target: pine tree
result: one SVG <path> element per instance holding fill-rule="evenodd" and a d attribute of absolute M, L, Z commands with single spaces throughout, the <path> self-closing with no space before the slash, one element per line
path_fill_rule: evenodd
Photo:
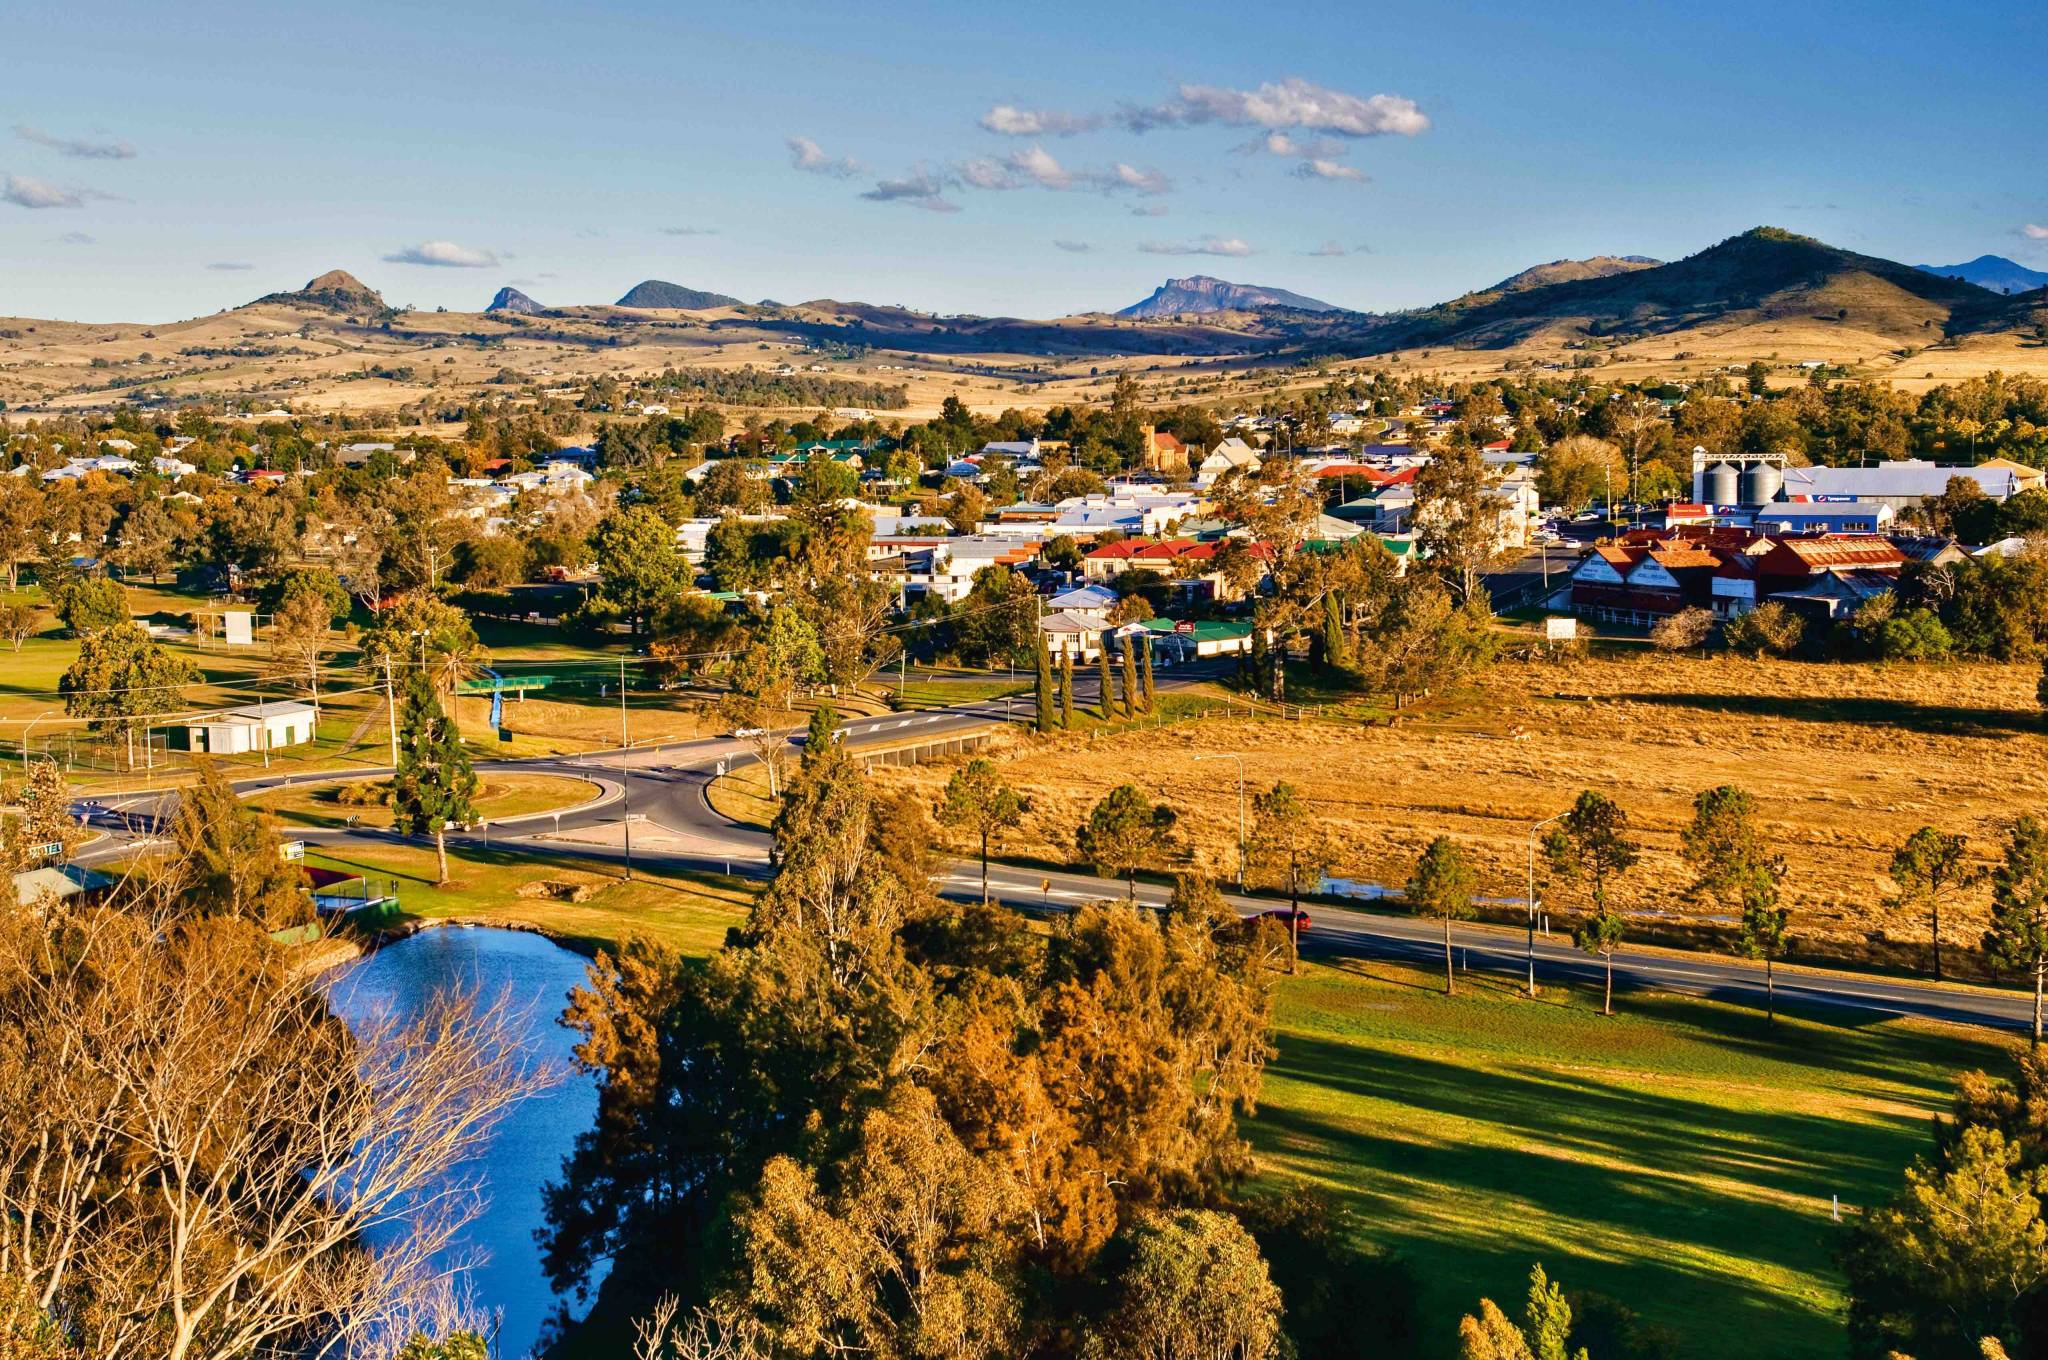
<path fill-rule="evenodd" d="M 2033 987 L 2032 1045 L 2038 1049 L 2043 1031 L 2043 980 L 2048 977 L 2048 828 L 2032 815 L 2021 815 L 2006 828 L 2007 844 L 1999 863 L 1992 870 L 1993 899 L 1990 928 L 1982 940 L 1985 952 L 2004 970 L 2030 975 Z"/>
<path fill-rule="evenodd" d="M 1100 693 L 1098 711 L 1105 723 L 1113 718 L 1113 687 L 1109 647 L 1110 635 L 1106 631 L 1100 635 L 1098 660 L 1099 664 Z"/>
<path fill-rule="evenodd" d="M 1073 656 L 1070 648 L 1062 651 L 1061 663 L 1060 708 L 1060 724 L 1063 729 L 1072 729 L 1075 713 L 1074 685 L 1075 681 Z"/>
<path fill-rule="evenodd" d="M 1349 660 L 1344 638 L 1341 604 L 1336 593 L 1332 591 L 1324 595 L 1321 637 L 1322 660 L 1327 668 L 1338 671 L 1346 668 Z"/>
<path fill-rule="evenodd" d="M 472 799 L 479 784 L 457 728 L 442 709 L 432 685 L 424 675 L 416 671 L 408 678 L 400 712 L 400 753 L 394 784 L 393 805 L 394 825 L 401 834 L 416 836 L 431 834 L 435 840 L 440 884 L 449 879 L 444 833 L 449 823 L 467 821 L 475 815 Z"/>
<path fill-rule="evenodd" d="M 1155 696 L 1155 686 L 1153 662 L 1153 640 L 1148 634 L 1144 639 L 1142 677 L 1143 709 L 1148 713 L 1153 711 Z"/>
<path fill-rule="evenodd" d="M 1121 659 L 1122 704 L 1125 717 L 1129 719 L 1136 717 L 1136 700 L 1137 680 L 1132 640 L 1126 637 Z"/>
<path fill-rule="evenodd" d="M 1041 734 L 1049 733 L 1054 725 L 1051 662 L 1045 635 L 1041 629 L 1037 634 L 1035 654 L 1035 728 Z"/>

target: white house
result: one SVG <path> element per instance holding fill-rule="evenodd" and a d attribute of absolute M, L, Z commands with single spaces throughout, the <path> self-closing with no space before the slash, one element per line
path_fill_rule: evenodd
<path fill-rule="evenodd" d="M 1221 477 L 1234 471 L 1248 473 L 1256 472 L 1261 467 L 1261 461 L 1256 451 L 1243 439 L 1233 436 L 1223 440 L 1203 458 L 1196 471 L 1196 483 L 1202 486 L 1211 485 Z"/>
<path fill-rule="evenodd" d="M 314 736 L 315 711 L 312 705 L 296 701 L 281 701 L 226 710 L 214 718 L 173 726 L 167 730 L 170 748 L 218 754 L 241 754 L 310 742 Z"/>

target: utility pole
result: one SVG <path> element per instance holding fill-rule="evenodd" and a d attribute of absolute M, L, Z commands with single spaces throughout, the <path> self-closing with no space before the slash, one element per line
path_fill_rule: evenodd
<path fill-rule="evenodd" d="M 1236 762 L 1238 770 L 1238 811 L 1239 831 L 1238 888 L 1240 893 L 1247 892 L 1247 834 L 1245 768 L 1242 756 L 1228 753 L 1196 755 L 1192 758 L 1197 762 L 1212 760 L 1229 759 Z"/>
<path fill-rule="evenodd" d="M 1528 853 L 1527 902 L 1528 908 L 1527 963 L 1527 995 L 1533 999 L 1537 994 L 1535 971 L 1534 941 L 1538 910 L 1534 875 L 1537 834 L 1543 827 L 1559 820 L 1567 814 L 1559 813 L 1535 823 L 1529 832 Z"/>
<path fill-rule="evenodd" d="M 621 750 L 627 749 L 630 745 L 628 729 L 628 714 L 626 696 L 626 658 L 620 657 L 619 682 L 621 713 Z"/>
<path fill-rule="evenodd" d="M 389 726 L 389 742 L 390 760 L 395 774 L 398 763 L 398 742 L 392 674 L 392 660 L 387 651 L 384 662 L 385 674 L 385 685 Z"/>

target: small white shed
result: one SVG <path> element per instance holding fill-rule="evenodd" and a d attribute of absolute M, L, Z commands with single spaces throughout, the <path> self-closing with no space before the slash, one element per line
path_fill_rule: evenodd
<path fill-rule="evenodd" d="M 242 754 L 306 743 L 313 739 L 316 715 L 312 705 L 296 701 L 282 701 L 227 710 L 214 718 L 172 726 L 168 732 L 169 748 L 216 754 Z"/>

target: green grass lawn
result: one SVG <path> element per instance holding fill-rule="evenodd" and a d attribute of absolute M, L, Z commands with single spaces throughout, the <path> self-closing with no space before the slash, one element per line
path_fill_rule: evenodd
<path fill-rule="evenodd" d="M 501 773 L 482 770 L 478 791 L 472 801 L 480 818 L 488 820 L 508 818 L 574 807 L 598 796 L 600 789 L 589 781 L 562 776 Z M 360 782 L 321 784 L 269 790 L 246 801 L 269 812 L 285 826 L 341 827 L 354 818 L 363 827 L 387 828 L 392 824 L 390 807 L 378 803 L 353 804 L 342 801 L 344 791 L 362 787 Z"/>
<path fill-rule="evenodd" d="M 330 852 L 308 848 L 307 864 L 369 874 L 394 881 L 405 917 L 533 928 L 583 952 L 614 947 L 630 934 L 642 934 L 695 956 L 706 956 L 721 945 L 728 927 L 742 922 L 758 883 L 718 874 L 637 872 L 629 883 L 613 867 L 543 859 L 529 854 L 468 849 L 450 852 L 450 883 L 436 887 L 433 847 L 378 845 Z M 594 891 L 583 903 L 520 896 L 521 886 L 544 881 L 586 885 Z"/>
<path fill-rule="evenodd" d="M 1516 1314 L 1532 1262 L 1566 1285 L 1612 1295 L 1684 1337 L 1686 1356 L 1838 1357 L 1843 1351 L 1841 1282 L 1830 1258 L 1842 1230 L 1831 1221 L 1831 1194 L 1847 1208 L 1890 1196 L 1907 1161 L 1928 1146 L 1928 1118 L 1945 1107 L 1957 1071 L 2002 1063 L 2002 1042 L 1989 1034 L 1919 1022 L 1782 1017 L 1774 1031 L 1753 1011 L 1685 998 L 1629 994 L 1613 1020 L 1597 1015 L 1597 997 L 1553 989 L 1533 1005 L 1498 980 L 1474 979 L 1446 999 L 1440 976 L 1383 963 L 1315 963 L 1279 990 L 1279 1051 L 1250 1131 L 1267 1185 L 1295 1176 L 1326 1186 L 1355 1210 L 1364 1237 L 1411 1259 L 1424 1283 L 1423 1318 L 1451 1355 L 1457 1319 L 1487 1294 Z"/>

